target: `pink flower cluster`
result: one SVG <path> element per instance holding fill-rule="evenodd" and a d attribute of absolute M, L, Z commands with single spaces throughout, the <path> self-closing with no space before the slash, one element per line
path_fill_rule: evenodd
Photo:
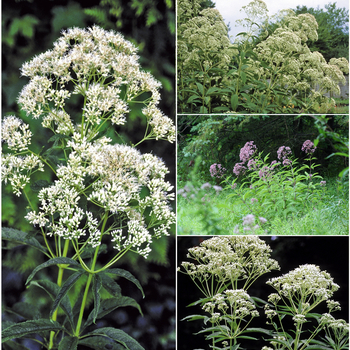
<path fill-rule="evenodd" d="M 212 177 L 214 177 L 221 178 L 224 174 L 226 171 L 226 170 L 221 164 L 217 164 L 215 163 L 211 165 L 209 170 Z"/>
<path fill-rule="evenodd" d="M 306 140 L 303 144 L 301 150 L 308 154 L 311 154 L 315 152 L 316 148 L 317 147 L 315 147 L 313 142 L 309 140 Z"/>
<path fill-rule="evenodd" d="M 278 149 L 277 153 L 278 157 L 278 159 L 283 161 L 283 160 L 287 159 L 290 154 L 292 154 L 292 152 L 290 148 L 291 147 L 282 146 Z"/>
<path fill-rule="evenodd" d="M 245 146 L 240 150 L 240 157 L 241 163 L 236 163 L 234 167 L 233 172 L 236 176 L 238 176 L 247 169 L 244 165 L 248 160 L 248 167 L 249 169 L 254 168 L 255 164 L 255 161 L 251 159 L 251 158 L 257 149 L 257 145 L 254 145 L 254 141 L 248 141 L 250 142 L 246 142 Z"/>

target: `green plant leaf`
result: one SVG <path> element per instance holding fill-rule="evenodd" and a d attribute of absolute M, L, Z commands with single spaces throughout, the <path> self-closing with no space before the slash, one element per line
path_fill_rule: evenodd
<path fill-rule="evenodd" d="M 132 306 L 138 309 L 141 315 L 143 315 L 139 304 L 133 299 L 129 297 L 123 296 L 119 296 L 119 297 L 107 299 L 101 301 L 100 304 L 99 310 L 97 315 L 95 318 L 95 310 L 92 310 L 87 319 L 84 325 L 84 328 L 88 326 L 93 323 L 95 319 L 99 319 L 103 317 L 116 309 L 120 307 Z"/>
<path fill-rule="evenodd" d="M 113 327 L 106 327 L 98 329 L 88 334 L 94 335 L 97 334 L 97 335 L 101 335 L 102 334 L 118 343 L 122 344 L 126 349 L 135 350 L 144 350 L 144 348 L 134 339 L 128 335 L 128 334 L 121 330 L 112 328 Z"/>
<path fill-rule="evenodd" d="M 31 281 L 35 274 L 42 269 L 47 267 L 60 264 L 69 265 L 73 265 L 79 267 L 80 267 L 80 264 L 74 260 L 70 258 L 60 257 L 56 258 L 51 259 L 44 263 L 36 267 L 30 275 L 27 280 L 26 283 L 27 284 Z"/>
<path fill-rule="evenodd" d="M 231 96 L 231 107 L 233 111 L 236 111 L 238 104 L 238 95 L 235 94 Z"/>
<path fill-rule="evenodd" d="M 55 300 L 60 290 L 60 287 L 56 284 L 48 280 L 40 280 L 38 281 L 33 281 L 29 284 L 35 286 L 36 286 L 46 291 L 52 299 L 53 300 Z M 72 308 L 70 302 L 70 301 L 67 295 L 64 295 L 60 302 L 60 306 L 61 308 L 67 316 L 69 322 L 70 322 L 72 329 L 74 329 L 74 324 L 73 319 Z"/>
<path fill-rule="evenodd" d="M 102 285 L 110 294 L 114 296 L 118 296 L 121 295 L 121 289 L 118 283 L 117 283 L 109 276 L 103 272 L 104 273 L 99 273 L 100 277 L 101 277 Z"/>
<path fill-rule="evenodd" d="M 1 233 L 2 239 L 16 243 L 27 245 L 33 247 L 37 249 L 46 255 L 49 256 L 48 251 L 45 247 L 41 245 L 37 239 L 33 237 L 27 238 L 28 234 L 22 231 L 16 229 L 4 227 L 2 227 L 2 231 Z"/>
<path fill-rule="evenodd" d="M 200 92 L 203 97 L 204 91 L 204 89 L 203 85 L 197 82 L 196 83 L 196 84 L 198 88 L 198 89 Z"/>
<path fill-rule="evenodd" d="M 101 277 L 97 274 L 96 273 L 93 277 L 93 288 L 94 304 L 94 308 L 92 312 L 93 314 L 93 323 L 95 323 L 100 307 L 100 299 L 101 301 L 100 294 L 100 290 L 102 286 L 102 282 Z"/>
<path fill-rule="evenodd" d="M 85 272 L 79 271 L 77 272 L 76 272 L 70 276 L 68 278 L 61 287 L 55 299 L 52 309 L 50 313 L 51 318 L 54 312 L 60 304 L 63 299 L 67 294 L 70 289 L 76 282 L 84 273 Z"/>
<path fill-rule="evenodd" d="M 59 345 L 58 350 L 77 350 L 78 338 L 76 337 L 71 336 L 67 336 L 63 338 Z"/>
<path fill-rule="evenodd" d="M 30 350 L 30 349 L 20 344 L 13 341 L 8 341 L 4 343 L 2 349 L 5 350 Z"/>
<path fill-rule="evenodd" d="M 78 344 L 86 346 L 93 349 L 97 349 L 116 350 L 124 350 L 127 348 L 126 347 L 119 343 L 114 342 L 114 341 L 107 337 L 98 335 L 94 335 L 96 336 L 90 336 L 79 340 Z"/>
<path fill-rule="evenodd" d="M 35 305 L 24 302 L 17 302 L 11 307 L 13 308 L 5 308 L 5 311 L 8 312 L 18 315 L 23 318 L 27 320 L 39 319 L 42 318 L 41 315 L 39 308 Z"/>
<path fill-rule="evenodd" d="M 129 272 L 123 269 L 118 268 L 115 268 L 111 269 L 107 269 L 103 272 L 108 273 L 121 277 L 122 277 L 130 281 L 136 285 L 141 292 L 143 297 L 145 297 L 142 287 L 138 280 Z"/>
<path fill-rule="evenodd" d="M 44 319 L 37 320 L 32 320 L 16 324 L 9 327 L 2 331 L 2 343 L 12 339 L 24 337 L 30 334 L 35 334 L 40 332 L 51 331 L 65 331 L 65 328 L 57 322 L 52 320 Z"/>

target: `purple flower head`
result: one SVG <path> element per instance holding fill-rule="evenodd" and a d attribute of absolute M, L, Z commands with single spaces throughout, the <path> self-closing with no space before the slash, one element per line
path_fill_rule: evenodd
<path fill-rule="evenodd" d="M 300 149 L 303 151 L 305 151 L 305 153 L 310 154 L 314 153 L 316 149 L 316 147 L 315 147 L 313 142 L 309 140 L 306 140 L 303 144 L 302 148 Z"/>
<path fill-rule="evenodd" d="M 233 189 L 235 189 L 237 187 L 237 183 L 235 183 L 230 187 Z"/>
<path fill-rule="evenodd" d="M 326 186 L 326 181 L 321 181 L 320 184 L 320 186 Z"/>
<path fill-rule="evenodd" d="M 207 182 L 208 183 L 204 183 L 201 187 L 201 189 L 211 188 L 211 184 Z"/>
<path fill-rule="evenodd" d="M 285 160 L 288 156 L 288 155 L 292 154 L 292 152 L 290 148 L 291 147 L 282 146 L 278 149 L 277 153 L 279 161 L 280 160 Z"/>
<path fill-rule="evenodd" d="M 291 160 L 287 159 L 284 159 L 282 164 L 285 166 L 288 166 L 292 164 Z"/>
<path fill-rule="evenodd" d="M 242 149 L 241 147 L 240 154 L 240 160 L 244 163 L 250 159 L 257 149 L 256 145 L 254 145 L 254 141 L 248 141 Z"/>
<path fill-rule="evenodd" d="M 214 185 L 213 188 L 216 192 L 217 193 L 221 191 L 222 189 L 222 187 L 220 186 Z"/>
<path fill-rule="evenodd" d="M 249 170 L 256 169 L 256 161 L 253 159 L 251 159 L 249 160 L 247 165 Z"/>
<path fill-rule="evenodd" d="M 263 224 L 267 222 L 267 221 L 268 220 L 263 217 L 259 217 L 260 222 Z"/>
<path fill-rule="evenodd" d="M 255 223 L 255 216 L 253 214 L 250 214 L 246 215 L 243 219 L 243 226 L 249 226 Z"/>
<path fill-rule="evenodd" d="M 266 180 L 267 177 L 270 173 L 270 168 L 266 166 L 264 166 L 259 172 L 259 178 L 263 178 L 263 180 Z"/>
<path fill-rule="evenodd" d="M 233 172 L 237 177 L 246 170 L 246 167 L 242 164 L 244 163 L 236 163 L 234 167 Z"/>
<path fill-rule="evenodd" d="M 217 164 L 215 163 L 210 166 L 210 173 L 212 177 L 214 177 L 221 178 L 224 174 L 226 170 L 221 164 Z"/>
<path fill-rule="evenodd" d="M 254 204 L 252 203 L 259 201 L 255 198 L 251 198 L 251 203 Z"/>

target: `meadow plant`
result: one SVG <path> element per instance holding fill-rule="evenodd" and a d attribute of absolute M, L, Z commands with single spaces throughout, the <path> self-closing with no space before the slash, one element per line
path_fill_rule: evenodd
<path fill-rule="evenodd" d="M 285 218 L 291 214 L 297 214 L 311 206 L 315 207 L 322 197 L 325 191 L 326 183 L 320 175 L 314 170 L 318 165 L 313 163 L 316 158 L 312 156 L 316 149 L 312 141 L 306 140 L 301 147 L 302 151 L 306 153 L 308 164 L 299 164 L 297 160 L 293 159 L 290 147 L 286 146 L 281 146 L 277 151 L 277 159 L 269 163 L 269 154 L 262 159 L 260 154 L 256 154 L 256 147 L 252 141 L 248 142 L 241 150 L 240 155 L 241 162 L 236 164 L 233 169 L 233 172 L 236 177 L 225 189 L 230 191 L 229 198 L 234 198 L 240 201 L 249 209 L 250 213 L 256 217 L 262 217 L 268 220 L 272 218 L 276 215 L 283 215 Z M 250 153 L 246 151 L 249 147 Z"/>
<path fill-rule="evenodd" d="M 220 164 L 215 163 L 211 165 L 209 171 L 210 169 L 210 174 L 212 177 L 219 178 L 219 179 L 223 177 L 226 171 L 226 169 Z"/>
<path fill-rule="evenodd" d="M 138 342 L 121 330 L 108 327 L 87 331 L 89 326 L 116 308 L 129 305 L 141 310 L 136 301 L 121 294 L 120 288 L 113 278 L 123 277 L 134 283 L 144 295 L 141 285 L 128 271 L 112 267 L 126 253 L 133 252 L 147 259 L 152 249 L 151 244 L 154 239 L 169 235 L 169 230 L 176 220 L 170 204 L 174 197 L 171 184 L 164 179 L 169 170 L 164 162 L 154 154 L 141 152 L 135 147 L 145 140 L 175 140 L 175 128 L 171 119 L 164 115 L 158 108 L 160 83 L 149 73 L 142 70 L 138 61 L 137 48 L 118 33 L 95 26 L 87 29 L 73 28 L 63 32 L 61 37 L 54 43 L 53 49 L 39 55 L 23 64 L 21 73 L 30 79 L 19 95 L 18 101 L 23 111 L 33 118 L 41 121 L 42 127 L 48 129 L 52 136 L 47 141 L 47 146 L 37 154 L 31 147 L 31 132 L 29 126 L 15 116 L 5 117 L 2 124 L 2 138 L 5 143 L 2 165 L 2 178 L 5 183 L 10 183 L 14 193 L 27 199 L 29 207 L 26 219 L 37 228 L 35 237 L 14 229 L 3 228 L 3 239 L 36 247 L 49 259 L 35 268 L 27 280 L 28 289 L 33 284 L 45 290 L 54 301 L 49 318 L 41 316 L 7 327 L 3 330 L 2 341 L 12 348 L 14 338 L 29 337 L 47 349 L 76 349 L 79 343 L 95 348 L 116 346 L 121 349 L 143 349 Z M 127 114 L 136 105 L 142 105 L 141 112 L 146 121 L 146 131 L 142 140 L 135 145 L 115 144 L 115 135 L 108 137 L 106 131 L 128 124 Z M 73 307 L 66 293 L 83 275 L 87 276 L 86 289 Z M 32 281 L 38 271 L 55 264 L 58 268 L 56 283 L 46 280 Z M 100 249 L 106 242 L 112 249 L 112 258 L 102 266 L 98 260 Z M 42 179 L 33 184 L 31 175 L 36 172 L 44 172 L 54 179 L 52 183 Z M 80 115 L 70 110 L 69 99 L 78 98 L 82 103 Z M 86 314 L 87 300 L 91 295 L 94 301 L 94 306 L 90 314 Z M 36 202 L 29 195 L 29 185 L 38 189 Z M 108 290 L 110 297 L 102 301 L 100 289 Z M 63 316 L 57 312 L 59 308 L 63 310 Z"/>
<path fill-rule="evenodd" d="M 348 349 L 349 325 L 345 320 L 337 320 L 329 313 L 340 310 L 340 304 L 331 299 L 333 295 L 339 288 L 328 272 L 320 270 L 318 266 L 310 264 L 302 265 L 286 274 L 266 281 L 276 292 L 268 295 L 268 302 L 250 295 L 246 292 L 256 280 L 263 275 L 272 271 L 280 269 L 278 262 L 270 257 L 272 250 L 267 244 L 256 236 L 221 236 L 205 240 L 197 247 L 189 248 L 187 256 L 192 262 L 183 261 L 177 271 L 188 275 L 204 296 L 188 306 L 200 305 L 205 314 L 190 315 L 182 319 L 188 321 L 203 320 L 204 328 L 196 334 L 205 334 L 205 339 L 211 343 L 210 347 L 214 349 L 245 349 L 240 343 L 246 339 L 258 341 L 257 334 L 262 334 L 261 340 L 269 341 L 272 347 L 263 346 L 261 350 L 269 350 L 286 349 L 290 350 L 305 349 Z M 262 304 L 268 322 L 262 321 L 265 326 L 251 329 L 249 325 L 253 319 L 260 320 L 261 315 L 258 310 Z M 314 309 L 325 301 L 329 311 L 323 314 L 314 313 Z M 263 328 L 267 325 L 273 327 L 273 330 Z M 287 318 L 291 318 L 292 323 L 288 322 Z M 289 332 L 288 327 L 294 327 Z M 311 320 L 316 321 L 312 325 Z M 249 335 L 254 333 L 254 337 Z"/>

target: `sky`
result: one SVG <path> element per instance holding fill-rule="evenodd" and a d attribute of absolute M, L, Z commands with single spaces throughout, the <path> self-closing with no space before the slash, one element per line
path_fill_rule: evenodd
<path fill-rule="evenodd" d="M 242 32 L 242 27 L 235 27 L 235 21 L 238 19 L 242 19 L 246 17 L 244 12 L 239 11 L 242 7 L 248 5 L 252 0 L 213 0 L 217 8 L 223 17 L 226 24 L 230 23 L 231 30 L 229 33 L 230 36 L 234 36 L 240 32 Z M 295 9 L 298 5 L 316 8 L 318 7 L 322 9 L 326 3 L 327 4 L 336 2 L 337 8 L 344 8 L 349 9 L 349 0 L 281 0 L 263 0 L 266 4 L 269 11 L 268 14 L 270 16 L 276 13 L 280 10 L 287 9 L 285 8 Z"/>

